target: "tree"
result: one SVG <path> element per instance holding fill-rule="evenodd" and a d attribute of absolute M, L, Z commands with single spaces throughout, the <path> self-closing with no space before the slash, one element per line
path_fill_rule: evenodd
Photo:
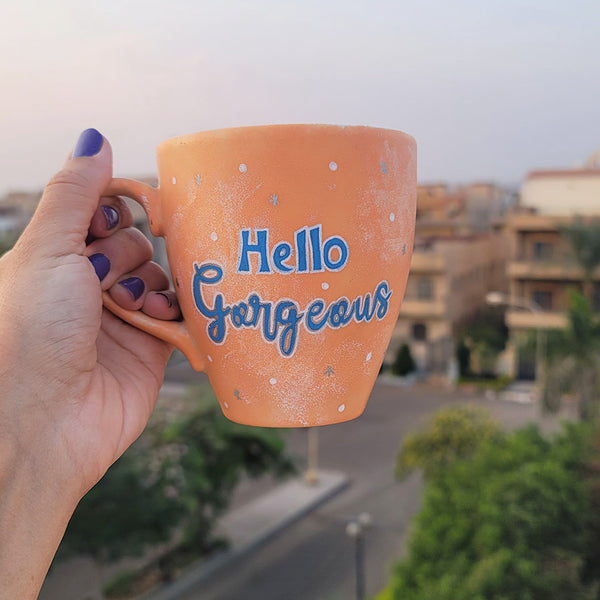
<path fill-rule="evenodd" d="M 600 324 L 594 316 L 588 301 L 584 296 L 572 290 L 570 294 L 570 304 L 568 314 L 568 324 L 564 331 L 555 331 L 547 337 L 547 361 L 542 393 L 544 406 L 551 411 L 555 411 L 560 407 L 563 397 L 570 393 L 578 403 L 580 414 L 585 418 L 591 418 L 596 411 L 600 381 Z"/>
<path fill-rule="evenodd" d="M 578 216 L 570 226 L 561 227 L 559 231 L 568 240 L 577 261 L 583 270 L 584 274 L 584 295 L 590 302 L 592 301 L 593 281 L 593 276 L 596 270 L 600 265 L 600 219 L 597 218 L 585 220 Z"/>
<path fill-rule="evenodd" d="M 267 473 L 282 475 L 293 471 L 293 465 L 285 453 L 285 443 L 278 430 L 249 427 L 230 422 L 222 414 L 211 392 L 194 390 L 193 395 L 197 396 L 194 410 L 169 421 L 157 420 L 147 431 L 109 470 L 105 476 L 80 502 L 67 529 L 60 551 L 61 556 L 77 553 L 85 553 L 100 559 L 110 559 L 141 553 L 147 545 L 168 540 L 177 526 L 184 529 L 184 543 L 201 552 L 211 546 L 213 529 L 218 518 L 227 508 L 232 492 L 244 473 L 252 477 Z"/>
<path fill-rule="evenodd" d="M 400 347 L 397 353 L 396 358 L 392 367 L 393 373 L 400 376 L 404 376 L 416 370 L 416 365 L 411 353 L 408 345 L 404 342 Z"/>
<path fill-rule="evenodd" d="M 470 356 L 471 352 L 465 341 L 461 338 L 457 344 L 456 351 L 456 356 L 458 364 L 460 377 L 468 377 L 471 375 Z"/>
<path fill-rule="evenodd" d="M 470 457 L 483 442 L 496 439 L 499 435 L 499 429 L 487 410 L 472 406 L 454 406 L 438 410 L 429 425 L 421 431 L 407 435 L 396 460 L 396 477 L 400 480 L 416 469 L 421 469 L 427 478 L 431 478 L 444 471 L 446 467 L 457 459 Z"/>
<path fill-rule="evenodd" d="M 469 456 L 458 457 L 427 474 L 424 505 L 417 517 L 409 544 L 408 557 L 395 565 L 389 586 L 381 597 L 387 600 L 476 600 L 492 599 L 513 600 L 553 600 L 598 598 L 598 556 L 594 554 L 594 536 L 598 531 L 598 519 L 585 475 L 585 465 L 597 462 L 600 454 L 590 451 L 591 429 L 584 424 L 571 424 L 554 438 L 548 439 L 533 427 L 483 440 Z"/>
<path fill-rule="evenodd" d="M 508 330 L 504 317 L 504 311 L 497 308 L 484 307 L 477 310 L 471 319 L 465 325 L 462 330 L 459 343 L 457 347 L 457 359 L 459 363 L 459 370 L 462 377 L 473 376 L 472 370 L 475 369 L 480 376 L 491 375 L 495 369 L 495 364 L 498 354 L 504 350 L 508 337 Z M 465 362 L 461 368 L 461 360 Z"/>
<path fill-rule="evenodd" d="M 172 487 L 177 490 L 177 496 L 186 508 L 187 518 L 185 541 L 189 545 L 201 548 L 210 535 L 217 519 L 227 507 L 233 491 L 243 472 L 254 478 L 268 472 L 280 477 L 293 472 L 292 462 L 285 454 L 285 443 L 279 432 L 274 429 L 253 427 L 234 423 L 226 419 L 214 403 L 204 403 L 191 417 L 178 420 L 159 434 L 160 442 L 169 450 L 162 466 L 162 471 Z"/>

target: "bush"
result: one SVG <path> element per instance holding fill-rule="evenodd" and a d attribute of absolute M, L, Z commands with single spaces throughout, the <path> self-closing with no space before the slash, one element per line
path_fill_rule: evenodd
<path fill-rule="evenodd" d="M 404 342 L 400 347 L 397 353 L 396 358 L 392 366 L 393 373 L 400 376 L 404 376 L 416 370 L 416 365 L 412 356 L 408 345 Z"/>
<path fill-rule="evenodd" d="M 476 444 L 473 452 L 446 462 L 445 468 L 429 471 L 423 507 L 416 519 L 407 558 L 396 565 L 385 598 L 392 600 L 553 600 L 597 598 L 599 557 L 596 551 L 599 519 L 592 498 L 588 465 L 598 465 L 598 450 L 591 451 L 590 427 L 578 424 L 568 426 L 556 437 L 547 440 L 536 428 L 531 427 L 508 434 L 497 434 Z"/>

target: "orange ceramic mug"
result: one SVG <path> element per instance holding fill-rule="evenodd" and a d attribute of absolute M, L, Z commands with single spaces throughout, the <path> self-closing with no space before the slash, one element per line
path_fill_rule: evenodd
<path fill-rule="evenodd" d="M 330 424 L 352 419 L 362 414 L 380 368 L 398 315 L 407 280 L 413 245 L 416 207 L 416 145 L 414 139 L 401 132 L 375 128 L 322 125 L 274 125 L 210 131 L 173 138 L 160 144 L 157 151 L 160 182 L 158 189 L 127 179 L 113 179 L 106 194 L 131 196 L 145 208 L 153 235 L 165 238 L 171 273 L 183 316 L 182 322 L 164 322 L 135 311 L 123 310 L 105 293 L 104 305 L 127 322 L 177 346 L 196 370 L 206 372 L 225 415 L 233 421 L 251 425 L 286 427 Z"/>

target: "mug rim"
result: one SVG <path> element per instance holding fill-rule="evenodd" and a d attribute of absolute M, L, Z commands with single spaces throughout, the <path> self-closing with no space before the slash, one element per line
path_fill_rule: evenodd
<path fill-rule="evenodd" d="M 317 128 L 331 132 L 335 131 L 366 132 L 382 134 L 393 134 L 393 135 L 406 138 L 406 142 L 416 145 L 416 140 L 412 135 L 400 130 L 390 128 L 362 125 L 328 124 L 324 123 L 272 123 L 274 124 L 251 125 L 209 129 L 171 137 L 164 140 L 157 145 L 157 153 L 170 146 L 190 144 L 194 139 L 205 136 L 209 137 L 218 134 L 232 134 L 235 132 L 242 134 L 250 131 L 282 129 L 304 129 Z"/>

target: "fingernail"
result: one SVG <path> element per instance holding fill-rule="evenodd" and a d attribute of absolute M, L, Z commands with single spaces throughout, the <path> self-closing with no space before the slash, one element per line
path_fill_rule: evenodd
<path fill-rule="evenodd" d="M 119 282 L 122 286 L 130 292 L 134 300 L 138 300 L 145 290 L 145 286 L 144 281 L 137 277 L 132 277 Z"/>
<path fill-rule="evenodd" d="M 113 207 L 109 206 L 102 206 L 102 210 L 105 216 L 107 228 L 109 231 L 116 227 L 119 221 L 119 214 Z"/>
<path fill-rule="evenodd" d="M 157 292 L 157 293 L 165 298 L 168 304 L 168 307 L 171 308 L 173 307 L 173 303 L 169 295 L 163 292 Z"/>
<path fill-rule="evenodd" d="M 99 153 L 103 145 L 104 137 L 96 129 L 90 128 L 82 132 L 79 138 L 72 154 L 72 158 L 83 157 L 91 157 Z"/>
<path fill-rule="evenodd" d="M 105 255 L 101 253 L 97 253 L 89 257 L 89 260 L 94 268 L 97 275 L 100 281 L 104 279 L 110 270 L 111 265 L 109 259 Z"/>

